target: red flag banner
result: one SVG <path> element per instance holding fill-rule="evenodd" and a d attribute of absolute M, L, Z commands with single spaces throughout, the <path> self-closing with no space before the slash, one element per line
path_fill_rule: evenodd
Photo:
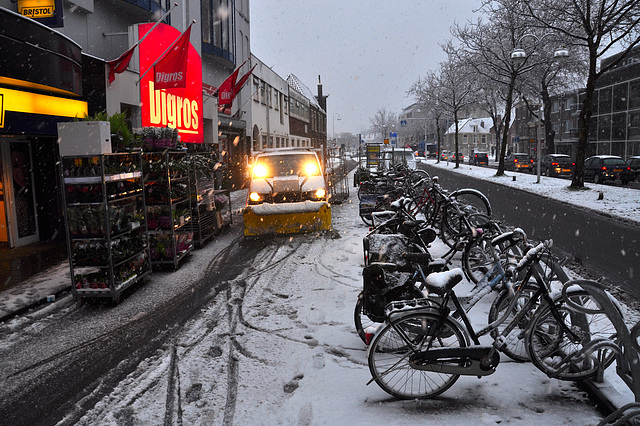
<path fill-rule="evenodd" d="M 234 98 L 235 98 L 242 88 L 246 81 L 250 76 L 256 65 L 254 65 L 245 75 L 241 77 L 241 78 L 233 87 L 233 91 L 232 102 Z"/>
<path fill-rule="evenodd" d="M 124 72 L 127 68 L 131 59 L 137 44 L 132 47 L 126 51 L 119 57 L 115 60 L 107 61 L 108 71 L 108 76 L 109 84 L 113 83 L 115 79 L 115 74 Z"/>
<path fill-rule="evenodd" d="M 225 106 L 231 108 L 234 96 L 234 88 L 236 84 L 236 80 L 240 69 L 244 64 L 244 63 L 239 67 L 228 77 L 224 81 L 220 86 L 218 90 L 219 107 Z"/>
<path fill-rule="evenodd" d="M 156 90 L 171 88 L 183 88 L 186 86 L 187 72 L 187 58 L 190 42 L 190 36 L 191 26 L 189 26 L 174 44 L 164 57 L 158 61 L 154 68 L 154 81 Z"/>

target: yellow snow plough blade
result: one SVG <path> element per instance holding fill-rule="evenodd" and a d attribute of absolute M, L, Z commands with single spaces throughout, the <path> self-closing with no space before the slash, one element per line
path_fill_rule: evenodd
<path fill-rule="evenodd" d="M 331 208 L 329 203 L 324 201 L 316 202 L 310 201 L 293 203 L 249 205 L 243 209 L 244 231 L 245 237 L 254 237 L 271 235 L 303 233 L 331 229 Z"/>

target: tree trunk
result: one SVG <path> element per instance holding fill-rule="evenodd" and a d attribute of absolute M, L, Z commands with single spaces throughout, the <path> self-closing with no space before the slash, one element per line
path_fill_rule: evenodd
<path fill-rule="evenodd" d="M 454 150 L 456 160 L 454 168 L 459 168 L 459 156 L 457 155 L 459 148 L 459 140 L 458 142 L 459 132 L 458 111 L 456 110 L 454 111 L 455 131 L 455 141 L 454 146 L 455 152 Z"/>
<path fill-rule="evenodd" d="M 541 94 L 542 96 L 544 111 L 543 121 L 545 138 L 546 152 L 547 154 L 555 153 L 555 143 L 554 139 L 555 133 L 553 130 L 553 124 L 551 120 L 551 108 L 552 110 L 551 100 L 548 89 L 548 85 L 543 82 Z M 546 153 L 542 152 L 541 156 Z"/>
<path fill-rule="evenodd" d="M 571 188 L 584 188 L 584 163 L 586 156 L 588 143 L 589 129 L 592 112 L 593 96 L 595 89 L 595 83 L 598 76 L 596 70 L 596 55 L 594 51 L 590 53 L 589 74 L 587 80 L 585 97 L 581 109 L 579 117 L 579 132 L 577 156 L 576 156 L 574 172 L 572 179 Z"/>
<path fill-rule="evenodd" d="M 509 133 L 511 116 L 511 111 L 513 100 L 513 92 L 517 75 L 517 73 L 512 73 L 505 102 L 505 117 L 503 133 L 502 144 L 500 151 L 500 155 L 498 161 L 498 169 L 496 173 L 497 176 L 501 176 L 504 175 L 504 161 L 506 153 L 506 148 L 508 144 Z"/>

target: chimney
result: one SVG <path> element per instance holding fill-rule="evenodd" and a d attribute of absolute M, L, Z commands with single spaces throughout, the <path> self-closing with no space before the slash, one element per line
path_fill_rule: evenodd
<path fill-rule="evenodd" d="M 328 96 L 329 95 L 323 95 L 322 86 L 320 75 L 319 74 L 318 79 L 317 93 L 316 99 L 318 103 L 325 113 L 327 112 L 327 105 L 326 100 Z"/>

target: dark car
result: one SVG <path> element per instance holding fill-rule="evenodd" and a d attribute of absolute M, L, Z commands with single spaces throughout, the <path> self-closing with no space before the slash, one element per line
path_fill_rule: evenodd
<path fill-rule="evenodd" d="M 598 184 L 603 183 L 608 180 L 613 181 L 620 179 L 623 185 L 627 185 L 634 177 L 632 172 L 625 160 L 618 156 L 606 155 L 599 155 L 586 158 L 584 165 L 584 180 L 593 180 L 594 183 Z"/>
<path fill-rule="evenodd" d="M 488 153 L 479 152 L 474 154 L 470 157 L 470 164 L 477 166 L 483 165 L 487 166 L 489 161 L 488 157 Z"/>
<path fill-rule="evenodd" d="M 555 177 L 560 176 L 571 176 L 575 167 L 575 163 L 569 155 L 563 154 L 547 154 L 541 159 L 540 172 L 543 175 Z M 537 164 L 534 162 L 532 169 L 532 173 L 537 173 Z"/>
<path fill-rule="evenodd" d="M 505 163 L 505 170 L 524 171 L 529 171 L 532 167 L 533 160 L 525 153 L 512 153 L 507 156 Z"/>
<path fill-rule="evenodd" d="M 636 180 L 640 181 L 640 156 L 633 156 L 633 157 L 628 158 L 627 163 Z"/>
<path fill-rule="evenodd" d="M 462 163 L 464 160 L 464 156 L 462 153 L 458 152 L 457 154 L 455 153 L 452 154 L 450 158 L 450 161 L 455 162 L 456 160 L 460 163 Z"/>

